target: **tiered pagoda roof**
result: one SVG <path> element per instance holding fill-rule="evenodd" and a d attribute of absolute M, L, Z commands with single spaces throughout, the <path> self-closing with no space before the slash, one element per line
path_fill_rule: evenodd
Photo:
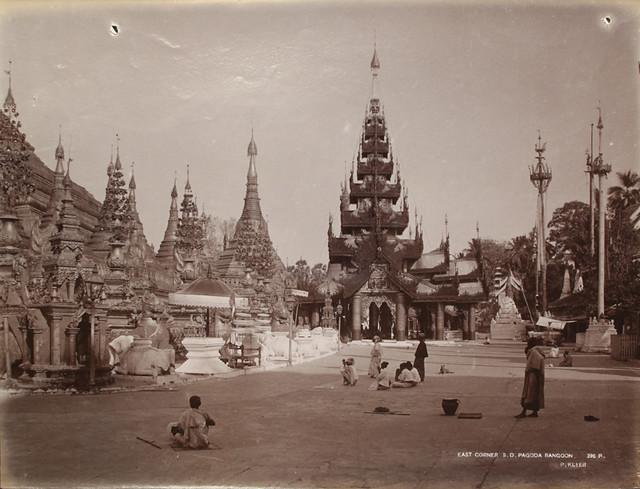
<path fill-rule="evenodd" d="M 364 270 L 383 254 L 396 270 L 401 270 L 420 257 L 422 250 L 422 238 L 417 226 L 415 238 L 400 238 L 409 225 L 408 195 L 401 179 L 397 163 L 394 158 L 386 120 L 380 100 L 375 93 L 375 82 L 381 65 L 375 49 L 371 62 L 372 80 L 372 93 L 362 127 L 358 151 L 349 180 L 345 178 L 340 199 L 340 236 L 334 236 L 331 228 L 329 232 L 329 248 L 330 264 L 342 264 L 343 268 Z"/>

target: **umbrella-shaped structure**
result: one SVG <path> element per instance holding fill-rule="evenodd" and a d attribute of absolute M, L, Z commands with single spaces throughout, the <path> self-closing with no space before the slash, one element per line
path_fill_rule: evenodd
<path fill-rule="evenodd" d="M 184 338 L 182 342 L 187 350 L 187 361 L 175 371 L 182 373 L 195 374 L 214 374 L 230 370 L 219 358 L 219 349 L 225 342 L 220 338 L 209 338 L 210 324 L 210 310 L 218 308 L 232 308 L 232 313 L 237 305 L 245 305 L 247 298 L 237 298 L 232 290 L 220 280 L 212 277 L 210 268 L 207 277 L 199 278 L 178 292 L 169 294 L 169 304 L 193 307 L 203 307 L 207 309 L 207 338 Z"/>
<path fill-rule="evenodd" d="M 208 275 L 196 280 L 183 289 L 177 292 L 169 294 L 169 304 L 192 307 L 200 307 L 207 308 L 207 336 L 209 333 L 210 309 L 221 308 L 232 308 L 232 313 L 237 305 L 245 306 L 248 299 L 236 297 L 232 289 L 220 280 L 212 277 L 210 270 Z"/>
<path fill-rule="evenodd" d="M 183 289 L 177 292 L 169 294 L 169 303 L 173 305 L 179 305 L 195 307 L 218 308 L 231 308 L 238 304 L 238 301 L 247 301 L 243 298 L 236 298 L 234 293 L 230 287 L 220 280 L 207 276 L 196 280 Z"/>

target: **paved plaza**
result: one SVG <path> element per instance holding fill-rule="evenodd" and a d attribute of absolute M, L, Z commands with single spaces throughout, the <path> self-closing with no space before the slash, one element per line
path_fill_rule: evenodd
<path fill-rule="evenodd" d="M 353 344 L 341 352 L 354 357 L 362 375 L 356 387 L 343 387 L 337 370 L 341 360 L 335 355 L 290 368 L 208 380 L 179 386 L 175 389 L 88 395 L 2 395 L 2 487 L 150 486 L 306 487 L 483 488 L 565 487 L 580 488 L 629 488 L 638 486 L 639 412 L 637 408 L 640 369 L 635 365 L 614 362 L 605 355 L 576 355 L 574 369 L 547 367 L 546 406 L 539 419 L 516 420 L 523 377 L 523 345 L 482 345 L 472 344 L 430 346 L 426 382 L 416 388 L 369 392 L 366 374 L 369 346 Z M 172 450 L 165 426 L 184 410 L 189 395 L 201 395 L 204 407 L 217 422 L 210 437 L 216 447 L 201 451 Z M 482 419 L 461 419 L 442 415 L 441 398 L 460 398 L 460 412 L 482 412 Z M 413 350 L 384 347 L 384 358 L 395 368 L 399 360 L 412 359 Z M 366 414 L 381 405 L 409 415 L 382 415 Z M 441 363 L 454 373 L 438 375 Z M 160 449 L 138 440 L 136 436 L 157 443 Z M 584 422 L 585 414 L 599 418 L 598 422 Z"/>

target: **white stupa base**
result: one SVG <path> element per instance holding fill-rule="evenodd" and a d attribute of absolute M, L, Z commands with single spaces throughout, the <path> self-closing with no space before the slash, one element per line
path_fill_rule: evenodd
<path fill-rule="evenodd" d="M 587 352 L 600 352 L 609 353 L 611 350 L 611 336 L 617 334 L 613 321 L 608 321 L 604 319 L 597 320 L 593 317 L 590 321 L 589 326 L 585 333 L 584 342 L 582 347 L 582 351 Z"/>
<path fill-rule="evenodd" d="M 219 350 L 224 344 L 223 338 L 201 337 L 188 337 L 183 339 L 182 344 L 188 350 L 186 362 L 176 369 L 177 373 L 189 374 L 212 375 L 229 372 L 233 371 L 220 358 Z"/>

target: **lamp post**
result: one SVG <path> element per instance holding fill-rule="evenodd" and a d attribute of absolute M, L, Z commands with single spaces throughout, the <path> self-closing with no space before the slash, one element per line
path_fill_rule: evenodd
<path fill-rule="evenodd" d="M 601 144 L 602 129 L 604 128 L 601 115 L 600 108 L 598 108 L 599 116 L 597 125 L 598 133 L 598 155 L 592 162 L 591 170 L 598 178 L 597 200 L 598 206 L 598 274 L 598 293 L 597 297 L 598 317 L 604 316 L 605 311 L 605 266 L 606 250 L 605 237 L 606 215 L 606 192 L 605 185 L 603 181 L 611 170 L 611 165 L 604 162 Z"/>
<path fill-rule="evenodd" d="M 338 333 L 338 351 L 342 350 L 341 349 L 341 320 L 343 311 L 343 307 L 341 303 L 340 301 L 336 308 L 337 325 Z"/>
<path fill-rule="evenodd" d="M 96 268 L 92 273 L 85 281 L 85 287 L 83 299 L 83 304 L 91 310 L 90 341 L 89 372 L 89 385 L 91 386 L 95 385 L 95 372 L 96 368 L 95 361 L 95 305 L 101 298 L 103 293 L 104 281 L 102 277 L 98 273 Z"/>
<path fill-rule="evenodd" d="M 536 226 L 537 230 L 536 289 L 537 296 L 542 288 L 542 312 L 545 313 L 547 308 L 547 286 L 546 282 L 547 274 L 545 240 L 544 197 L 552 178 L 552 173 L 550 167 L 544 162 L 545 158 L 543 155 L 546 149 L 546 143 L 542 144 L 540 134 L 538 134 L 538 142 L 535 147 L 537 164 L 529 167 L 530 173 L 530 180 L 532 184 L 538 191 L 537 218 Z M 538 276 L 541 274 L 541 288 Z"/>
<path fill-rule="evenodd" d="M 285 299 L 289 313 L 288 318 L 288 365 L 291 366 L 292 364 L 292 346 L 293 324 L 293 316 L 294 312 L 295 298 L 291 294 L 289 290 L 287 295 Z"/>

